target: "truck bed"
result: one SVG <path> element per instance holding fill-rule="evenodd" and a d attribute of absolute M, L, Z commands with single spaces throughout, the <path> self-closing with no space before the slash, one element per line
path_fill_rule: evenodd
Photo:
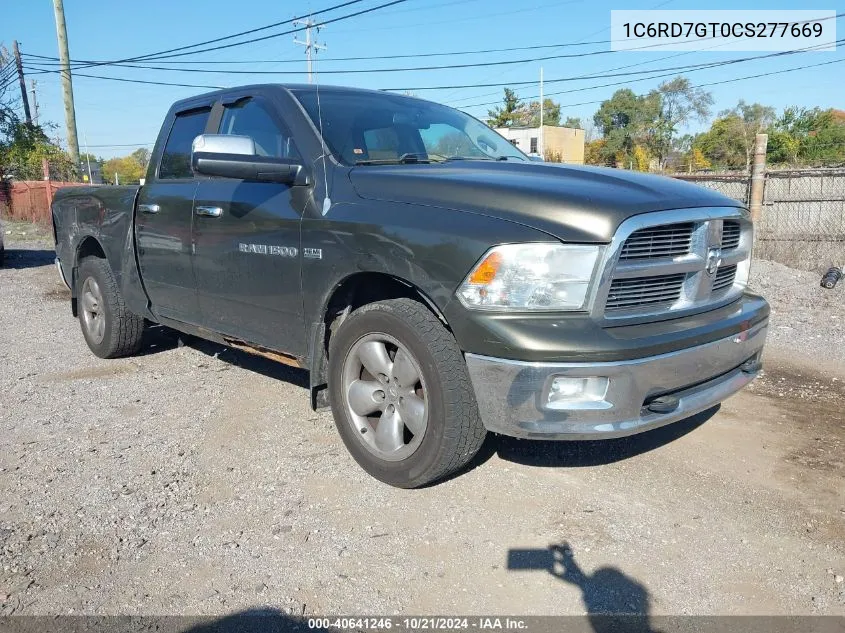
<path fill-rule="evenodd" d="M 126 274 L 131 272 L 130 277 L 137 279 L 135 256 L 133 224 L 134 205 L 140 186 L 97 186 L 60 188 L 56 193 L 53 201 L 52 210 L 56 246 L 57 264 L 61 269 L 64 279 L 73 287 L 75 254 L 90 249 L 95 249 L 104 255 L 125 293 L 126 298 L 140 314 L 146 313 L 146 298 L 137 296 L 140 285 L 132 293 L 126 283 Z"/>

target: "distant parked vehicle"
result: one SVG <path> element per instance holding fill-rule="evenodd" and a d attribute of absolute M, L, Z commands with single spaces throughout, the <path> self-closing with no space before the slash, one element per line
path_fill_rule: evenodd
<path fill-rule="evenodd" d="M 153 322 L 309 370 L 313 406 L 328 396 L 339 434 L 356 461 L 373 476 L 396 487 L 418 487 L 463 468 L 478 451 L 488 431 L 525 438 L 574 439 L 619 437 L 663 426 L 714 406 L 750 382 L 759 372 L 770 309 L 764 299 L 746 290 L 753 231 L 748 211 L 734 200 L 682 181 L 613 169 L 537 164 L 488 127 L 458 110 L 402 95 L 333 87 L 262 85 L 222 90 L 175 103 L 163 123 L 143 186 L 61 188 L 52 205 L 59 270 L 71 290 L 73 312 L 92 351 L 104 359 L 138 352 L 145 323 Z M 291 419 L 285 432 L 296 433 L 304 421 Z"/>

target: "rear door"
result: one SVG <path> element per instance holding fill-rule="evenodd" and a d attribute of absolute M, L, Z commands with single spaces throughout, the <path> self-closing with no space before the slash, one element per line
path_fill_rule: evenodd
<path fill-rule="evenodd" d="M 211 111 L 210 103 L 208 107 L 201 107 L 177 113 L 171 125 L 155 176 L 150 183 L 141 188 L 137 204 L 136 223 L 137 250 L 143 283 L 151 301 L 154 314 L 193 324 L 199 324 L 200 312 L 193 269 L 192 214 L 194 196 L 199 180 L 193 176 L 190 163 L 191 145 L 195 137 L 205 131 Z"/>
<path fill-rule="evenodd" d="M 204 326 L 239 339 L 296 355 L 305 354 L 305 331 L 300 279 L 300 222 L 305 201 L 303 187 L 214 177 L 200 182 L 195 195 L 194 222 L 194 268 Z M 300 158 L 286 123 L 275 105 L 259 94 L 247 93 L 234 96 L 224 103 L 218 133 L 251 136 L 259 155 L 289 158 Z"/>

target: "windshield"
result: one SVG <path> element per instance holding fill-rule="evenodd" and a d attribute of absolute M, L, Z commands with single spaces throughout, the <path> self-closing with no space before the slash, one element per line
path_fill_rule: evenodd
<path fill-rule="evenodd" d="M 439 162 L 449 160 L 509 160 L 528 161 L 527 157 L 504 138 L 477 120 L 457 110 L 430 102 L 388 93 L 374 93 L 321 89 L 319 107 L 322 117 L 322 130 L 325 142 L 337 160 L 344 165 L 414 162 Z M 293 92 L 319 131 L 320 125 L 316 90 L 295 90 Z"/>

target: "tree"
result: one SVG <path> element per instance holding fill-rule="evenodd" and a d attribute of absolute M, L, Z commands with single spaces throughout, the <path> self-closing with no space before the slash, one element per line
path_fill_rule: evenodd
<path fill-rule="evenodd" d="M 31 125 L 24 122 L 17 121 L 9 124 L 0 143 L 0 175 L 10 175 L 19 180 L 41 180 L 43 176 L 43 160 L 47 159 L 51 178 L 58 180 L 69 180 L 76 171 L 75 167 L 68 153 L 59 146 L 58 141 L 49 138 L 41 126 Z"/>
<path fill-rule="evenodd" d="M 20 99 L 16 92 L 17 88 L 17 82 L 9 80 L 0 82 L 0 142 L 7 142 L 9 138 L 13 135 L 15 129 L 20 120 L 17 113 L 17 109 Z M 8 68 L 12 62 L 12 58 L 8 51 L 4 46 L 0 46 L 0 68 Z"/>
<path fill-rule="evenodd" d="M 105 161 L 102 167 L 103 178 L 108 182 L 114 182 L 116 173 L 120 184 L 137 184 L 146 172 L 134 153 L 127 156 L 121 157 L 116 157 Z"/>
<path fill-rule="evenodd" d="M 822 110 L 818 108 L 809 109 L 789 107 L 783 113 L 772 125 L 769 132 L 768 160 L 773 163 L 821 165 L 836 165 L 845 163 L 845 112 L 837 110 Z"/>
<path fill-rule="evenodd" d="M 671 80 L 661 83 L 656 90 L 652 92 L 652 97 L 659 103 L 659 107 L 656 137 L 653 145 L 662 170 L 665 166 L 666 160 L 674 148 L 673 143 L 678 130 L 693 119 L 704 120 L 710 115 L 710 108 L 713 102 L 712 94 L 700 88 L 694 87 L 686 77 L 678 76 Z"/>
<path fill-rule="evenodd" d="M 523 104 L 516 94 L 515 91 L 509 88 L 504 88 L 503 106 L 488 110 L 488 115 L 487 124 L 492 128 L 511 127 L 516 125 L 523 108 Z"/>
<path fill-rule="evenodd" d="M 150 150 L 145 147 L 142 147 L 132 152 L 131 156 L 135 158 L 145 171 L 149 164 L 151 154 Z"/>
<path fill-rule="evenodd" d="M 585 151 L 584 162 L 589 165 L 612 166 L 606 159 L 605 154 L 606 141 L 603 139 L 598 139 L 585 144 Z"/>
<path fill-rule="evenodd" d="M 582 122 L 580 117 L 570 117 L 572 116 L 566 118 L 564 122 L 562 123 L 562 127 L 578 129 L 584 129 Z"/>
<path fill-rule="evenodd" d="M 743 132 L 743 121 L 738 115 L 730 113 L 715 120 L 708 131 L 696 136 L 693 142 L 693 150 L 698 149 L 705 158 L 715 167 L 727 169 L 740 169 L 745 167 L 747 158 L 745 142 Z"/>
<path fill-rule="evenodd" d="M 540 108 L 539 101 L 532 101 L 526 106 L 522 106 L 517 113 L 515 121 L 515 125 L 530 127 L 539 127 L 540 123 Z M 558 126 L 560 123 L 560 105 L 554 102 L 551 98 L 544 99 L 543 120 L 543 125 Z"/>
<path fill-rule="evenodd" d="M 641 145 L 636 145 L 632 153 L 632 165 L 634 170 L 644 172 L 649 170 L 650 162 L 651 158 L 647 149 Z"/>
<path fill-rule="evenodd" d="M 659 97 L 654 93 L 644 96 L 638 96 L 632 90 L 625 88 L 616 91 L 609 100 L 604 101 L 594 116 L 594 122 L 605 142 L 602 151 L 602 159 L 607 164 L 630 166 L 633 161 L 632 155 L 635 146 L 639 144 L 646 148 L 653 147 L 656 133 L 655 127 L 659 113 Z"/>
<path fill-rule="evenodd" d="M 22 121 L 22 104 L 16 80 L 0 82 L 0 177 L 10 176 L 20 180 L 41 180 L 43 176 L 43 159 L 48 161 L 50 177 L 56 180 L 70 180 L 78 170 L 67 153 L 61 147 L 58 139 L 48 136 L 57 129 L 54 124 L 34 125 Z M 13 58 L 5 47 L 0 44 L 0 68 L 9 68 L 13 62 Z M 17 78 L 15 73 L 8 78 Z M 13 65 L 11 72 L 15 72 Z"/>
<path fill-rule="evenodd" d="M 774 108 L 757 103 L 747 104 L 744 100 L 740 100 L 734 109 L 722 112 L 722 116 L 734 115 L 733 120 L 737 126 L 736 133 L 740 134 L 745 154 L 745 170 L 750 173 L 750 167 L 754 151 L 756 139 L 756 134 L 764 132 L 775 121 L 775 112 Z"/>

